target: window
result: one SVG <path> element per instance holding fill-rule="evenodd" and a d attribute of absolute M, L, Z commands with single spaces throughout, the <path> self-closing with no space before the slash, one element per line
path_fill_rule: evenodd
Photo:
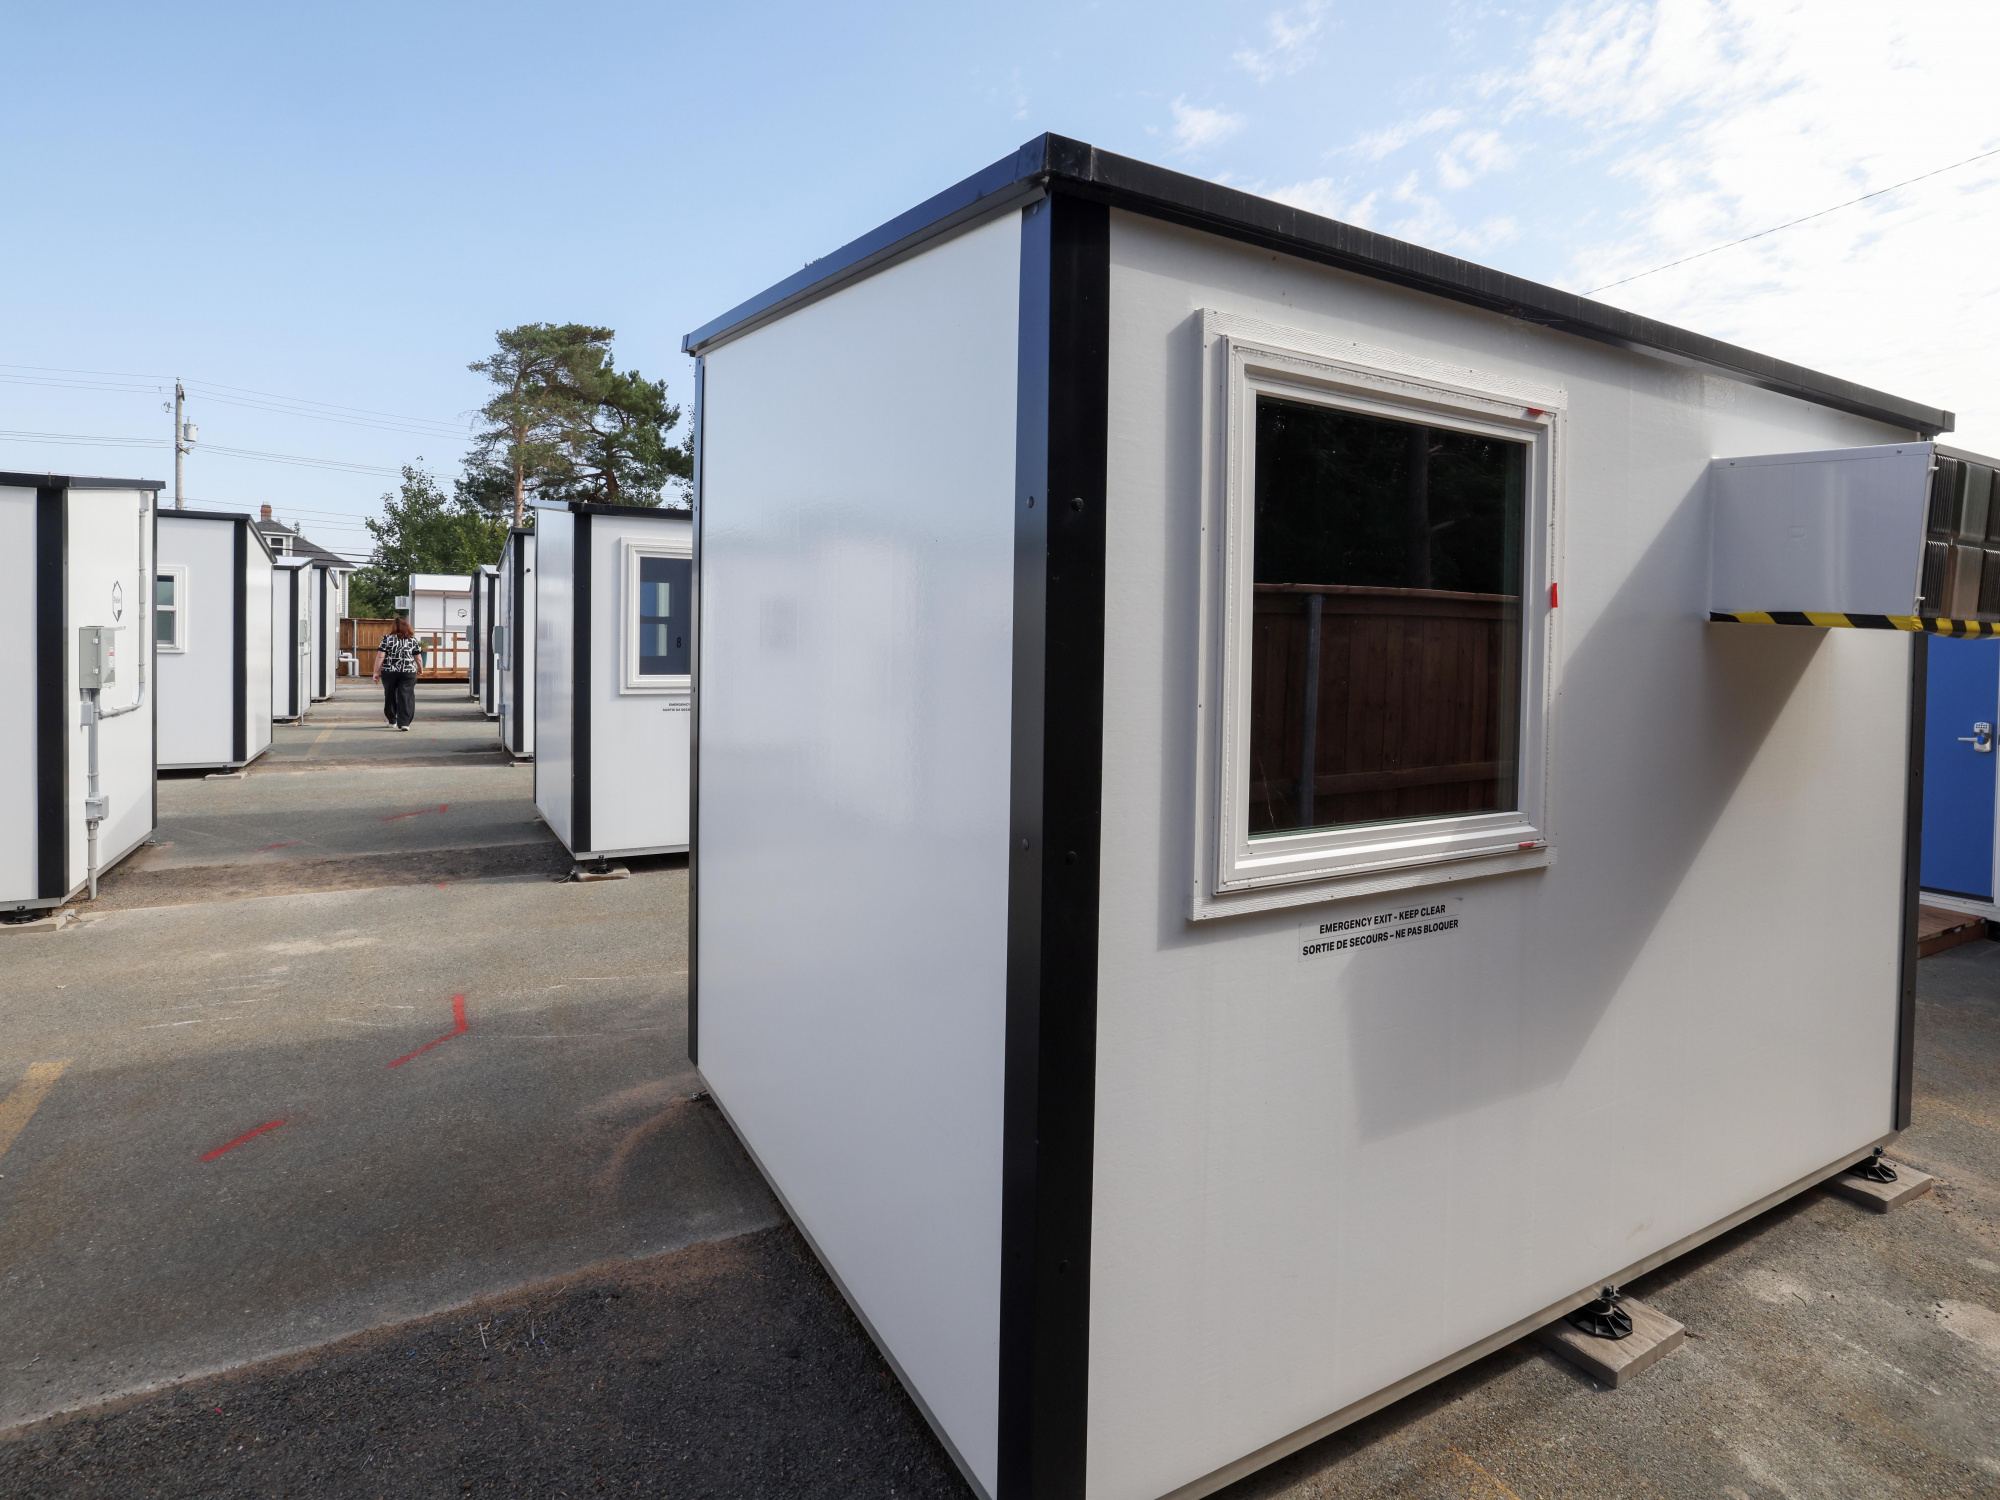
<path fill-rule="evenodd" d="M 1249 832 L 1254 836 L 1517 807 L 1524 444 L 1267 395 L 1257 397 L 1254 468 L 1254 592 L 1251 672 Z"/>
<path fill-rule="evenodd" d="M 1209 507 L 1224 549 L 1211 568 L 1204 614 L 1219 626 L 1203 695 L 1204 835 L 1194 913 L 1198 917 L 1392 889 L 1548 861 L 1543 754 L 1552 454 L 1561 393 L 1208 313 L 1220 404 L 1211 438 L 1221 446 Z"/>
<path fill-rule="evenodd" d="M 186 650 L 186 569 L 176 567 L 158 569 L 155 577 L 154 630 L 156 649 L 163 652 L 181 652 Z"/>
<path fill-rule="evenodd" d="M 625 665 L 623 685 L 626 692 L 686 691 L 691 684 L 692 561 L 685 547 L 626 538 L 621 544 L 625 555 Z"/>

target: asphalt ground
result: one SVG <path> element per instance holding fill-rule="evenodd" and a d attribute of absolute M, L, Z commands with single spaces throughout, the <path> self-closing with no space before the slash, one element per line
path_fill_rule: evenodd
<path fill-rule="evenodd" d="M 335 698 L 313 704 L 302 724 L 276 726 L 272 747 L 251 766 L 251 773 L 344 765 L 502 763 L 509 759 L 498 743 L 493 721 L 485 718 L 463 683 L 420 682 L 417 687 L 417 713 L 408 732 L 389 729 L 382 714 L 382 688 L 367 679 L 341 679 Z"/>
<path fill-rule="evenodd" d="M 774 1224 L 776 1206 L 714 1112 L 686 1107 L 699 1082 L 685 1059 L 686 871 L 682 860 L 635 861 L 632 879 L 572 885 L 539 873 L 428 879 L 437 862 L 511 850 L 563 871 L 569 860 L 534 818 L 528 771 L 467 760 L 450 769 L 393 763 L 411 736 L 378 731 L 388 763 L 367 769 L 259 770 L 241 779 L 163 781 L 158 846 L 116 871 L 68 931 L 0 933 L 0 1099 L 25 1086 L 42 1094 L 11 1144 L 0 1138 L 0 1425 L 418 1316 L 612 1256 L 642 1254 Z M 426 685 L 424 713 L 466 740 L 493 732 L 446 687 Z M 355 888 L 311 889 L 327 865 L 392 872 Z M 218 874 L 248 887 L 233 899 L 197 899 Z M 312 722 L 278 730 L 281 749 L 326 731 Z"/>
<path fill-rule="evenodd" d="M 0 1438 L 0 1493 L 60 1496 L 430 1496 L 439 1494 L 964 1497 L 969 1493 L 795 1234 L 782 1226 L 662 1255 L 608 1260 L 558 1280 L 279 1360 L 22 1429 Z M 1979 943 L 1922 964 L 1918 1124 L 1897 1143 L 1899 1156 L 1941 1176 L 1935 1193 L 1884 1217 L 1817 1189 L 1633 1285 L 1634 1292 L 1688 1325 L 1690 1341 L 1630 1386 L 1607 1391 L 1532 1345 L 1516 1344 L 1223 1492 L 1224 1500 L 1390 1497 L 1412 1500 L 1597 1500 L 1614 1495 L 1799 1500 L 2000 1494 L 2000 1184 L 1992 1175 L 2000 1117 L 2000 945 Z"/>
<path fill-rule="evenodd" d="M 0 1413 L 0 1495 L 425 1496 L 454 1493 L 960 1497 L 969 1493 L 820 1269 L 771 1203 L 682 1060 L 684 875 L 667 862 L 620 882 L 566 886 L 519 876 L 110 912 L 72 932 L 0 939 L 17 975 L 38 962 L 35 1001 L 15 983 L 0 1001 L 0 1084 L 60 1055 L 73 1057 L 0 1167 Z M 2000 1494 L 2000 944 L 1979 942 L 1920 965 L 1916 1121 L 1891 1154 L 1940 1177 L 1936 1192 L 1884 1217 L 1816 1189 L 1634 1284 L 1631 1291 L 1688 1325 L 1689 1342 L 1633 1384 L 1607 1391 L 1532 1344 L 1516 1344 L 1223 1492 L 1227 1499 L 1724 1496 L 1727 1500 Z M 232 1134 L 276 1117 L 285 1124 L 202 1162 Z M 336 858 L 441 859 L 452 851 L 389 851 Z M 456 1033 L 446 992 L 466 992 L 468 1029 Z M 36 1423 L 19 1418 L 73 1403 L 81 1409 Z M 386 1062 L 444 1036 L 397 1069 Z"/>

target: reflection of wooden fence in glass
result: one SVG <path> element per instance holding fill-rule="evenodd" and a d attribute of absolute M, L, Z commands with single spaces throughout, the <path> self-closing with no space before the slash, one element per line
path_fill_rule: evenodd
<path fill-rule="evenodd" d="M 1250 744 L 1250 832 L 1259 833 L 1482 811 L 1514 807 L 1519 678 L 1519 601 L 1515 596 L 1411 589 L 1257 583 L 1253 622 Z"/>
<path fill-rule="evenodd" d="M 416 632 L 427 648 L 426 665 L 419 680 L 469 681 L 470 645 L 467 632 L 423 629 Z M 359 659 L 359 675 L 372 678 L 379 656 L 381 638 L 393 631 L 395 620 L 348 617 L 340 621 L 340 649 L 343 654 L 352 654 Z"/>

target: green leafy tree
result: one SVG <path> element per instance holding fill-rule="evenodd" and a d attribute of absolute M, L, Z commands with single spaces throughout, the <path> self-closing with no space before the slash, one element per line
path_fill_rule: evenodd
<path fill-rule="evenodd" d="M 513 483 L 513 525 L 523 524 L 528 491 L 541 489 L 547 477 L 564 462 L 561 435 L 583 419 L 583 398 L 577 389 L 576 368 L 590 364 L 592 352 L 607 350 L 614 331 L 589 325 L 532 323 L 496 332 L 496 352 L 467 366 L 470 371 L 485 375 L 497 389 L 479 412 L 486 426 L 475 436 L 469 469 L 505 471 Z"/>
<path fill-rule="evenodd" d="M 666 383 L 615 369 L 611 352 L 614 330 L 591 325 L 535 323 L 497 332 L 495 354 L 468 367 L 488 377 L 498 389 L 480 411 L 486 425 L 476 438 L 459 491 L 491 514 L 504 490 L 510 489 L 513 524 L 524 525 L 528 495 L 634 505 L 687 504 L 692 490 L 692 443 L 669 440 L 681 419 L 681 408 L 668 400 Z"/>
<path fill-rule="evenodd" d="M 388 618 L 394 614 L 394 597 L 407 591 L 412 573 L 473 574 L 483 564 L 497 562 L 506 538 L 506 520 L 492 515 L 468 497 L 462 481 L 456 495 L 447 498 L 433 475 L 412 466 L 404 466 L 399 491 L 383 495 L 381 519 L 368 518 L 365 523 L 376 542 L 371 562 L 355 573 L 350 586 L 350 606 L 357 617 Z"/>
<path fill-rule="evenodd" d="M 681 407 L 668 401 L 666 381 L 649 381 L 637 372 L 616 372 L 606 350 L 599 364 L 577 370 L 580 401 L 560 436 L 565 460 L 560 478 L 548 485 L 552 497 L 612 504 L 686 506 L 689 502 L 692 473 L 691 441 L 673 445 L 668 437 L 681 421 Z"/>

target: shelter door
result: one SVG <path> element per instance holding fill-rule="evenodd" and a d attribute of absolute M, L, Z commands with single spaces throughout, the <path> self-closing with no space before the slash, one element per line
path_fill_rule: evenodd
<path fill-rule="evenodd" d="M 1921 882 L 1923 888 L 1991 901 L 1994 895 L 1996 773 L 1995 726 L 2000 723 L 2000 641 L 1939 638 L 1929 642 L 1928 660 Z"/>

